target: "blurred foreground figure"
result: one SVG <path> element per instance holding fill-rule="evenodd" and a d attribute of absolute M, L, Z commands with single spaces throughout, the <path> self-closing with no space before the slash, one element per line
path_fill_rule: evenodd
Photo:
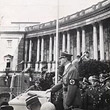
<path fill-rule="evenodd" d="M 54 104 L 51 103 L 51 102 L 47 102 L 45 103 L 41 106 L 40 110 L 56 110 L 56 109 L 54 105 Z"/>
<path fill-rule="evenodd" d="M 0 110 L 13 110 L 15 109 L 11 106 L 9 106 L 8 102 L 3 102 L 0 107 Z"/>
<path fill-rule="evenodd" d="M 28 110 L 40 110 L 41 104 L 37 96 L 38 95 L 32 95 L 34 96 L 30 96 L 30 97 L 26 99 L 26 106 Z"/>

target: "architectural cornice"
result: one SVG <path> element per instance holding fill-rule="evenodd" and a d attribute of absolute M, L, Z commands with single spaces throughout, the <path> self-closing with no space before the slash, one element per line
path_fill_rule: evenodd
<path fill-rule="evenodd" d="M 23 34 L 27 32 L 24 31 L 0 31 L 0 34 Z"/>
<path fill-rule="evenodd" d="M 99 3 L 88 8 L 84 10 L 81 10 L 81 11 L 71 15 L 69 15 L 65 17 L 59 19 L 59 32 L 66 31 L 71 30 L 69 29 L 74 29 L 80 27 L 82 27 L 86 25 L 92 24 L 96 22 L 98 22 L 107 18 L 110 17 L 110 2 L 109 0 L 105 0 L 101 2 L 99 2 Z M 34 37 L 43 36 L 49 34 L 56 33 L 56 20 L 52 21 L 46 23 L 43 23 L 39 25 L 35 26 L 26 27 L 27 38 Z"/>

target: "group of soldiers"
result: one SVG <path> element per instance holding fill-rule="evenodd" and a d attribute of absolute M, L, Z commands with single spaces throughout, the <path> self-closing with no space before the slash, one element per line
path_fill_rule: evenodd
<path fill-rule="evenodd" d="M 81 108 L 84 110 L 110 110 L 110 75 L 108 74 L 107 76 L 102 78 L 103 77 L 90 76 L 88 79 L 84 78 L 83 78 L 82 82 L 81 80 L 79 86 L 81 93 L 81 97 L 82 103 Z M 63 106 L 62 100 L 63 102 L 62 93 L 63 93 L 62 89 L 60 90 L 55 94 L 55 93 L 52 94 L 52 98 L 53 104 L 54 102 L 57 106 L 58 104 L 58 110 L 62 110 L 64 109 Z M 103 75 L 104 77 L 104 74 Z"/>
<path fill-rule="evenodd" d="M 102 74 L 98 77 L 94 75 L 95 76 L 91 76 L 87 79 L 84 79 L 82 82 L 80 89 L 81 90 L 82 102 L 82 108 L 86 110 L 109 110 L 110 108 L 110 76 L 109 74 L 105 77 L 102 78 L 103 75 L 104 77 L 104 74 Z"/>
<path fill-rule="evenodd" d="M 72 86 L 76 85 L 77 87 L 79 86 L 80 91 L 81 95 L 81 99 L 79 98 L 77 99 L 81 100 L 81 105 L 82 106 L 77 105 L 79 106 L 74 106 L 73 105 L 74 109 L 72 108 L 68 108 L 67 110 L 74 110 L 76 109 L 74 108 L 81 108 L 79 109 L 78 110 L 82 109 L 85 110 L 110 110 L 110 73 L 102 73 L 98 76 L 94 75 L 87 77 L 89 78 L 84 77 L 80 79 L 79 77 L 79 82 L 78 86 L 76 80 L 72 80 L 70 80 L 69 85 L 73 85 Z M 63 102 L 64 104 L 63 100 L 65 100 L 63 94 L 64 96 L 64 87 L 57 92 L 56 93 L 56 89 L 60 87 L 57 86 L 57 88 L 55 88 L 54 86 L 51 91 L 52 93 L 52 100 L 53 102 L 56 106 L 57 110 L 66 110 L 65 107 L 64 109 Z M 77 58 L 73 61 L 72 62 L 73 66 L 74 64 L 74 63 L 78 61 L 78 62 L 82 60 L 83 61 L 89 61 L 89 56 L 87 51 L 85 54 L 80 57 L 81 56 L 77 56 Z M 62 65 L 59 69 L 60 78 L 62 79 L 63 74 L 66 72 L 64 72 L 64 68 Z M 72 97 L 72 95 L 70 95 L 70 96 L 68 101 L 70 101 Z M 75 81 L 75 85 L 74 82 L 74 81 Z M 74 89 L 73 92 L 75 91 Z M 80 104 L 80 101 L 78 101 L 79 102 Z M 67 94 L 69 94 L 68 92 Z M 84 57 L 85 56 L 87 57 Z"/>

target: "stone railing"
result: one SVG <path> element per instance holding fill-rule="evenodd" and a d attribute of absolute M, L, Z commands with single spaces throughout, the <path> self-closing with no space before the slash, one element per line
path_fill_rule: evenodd
<path fill-rule="evenodd" d="M 84 10 L 82 10 L 71 15 L 69 15 L 65 17 L 59 19 L 59 25 L 63 24 L 70 21 L 71 20 L 78 19 L 76 18 L 81 17 L 85 15 L 95 11 L 101 8 L 106 6 L 106 5 L 110 4 L 110 0 L 104 0 L 104 1 L 97 3 L 97 4 L 90 7 Z M 53 28 L 56 24 L 56 20 L 48 22 L 47 23 L 43 23 L 39 25 L 35 26 L 26 27 L 26 31 L 34 31 L 43 29 L 50 28 L 50 30 L 52 26 Z"/>

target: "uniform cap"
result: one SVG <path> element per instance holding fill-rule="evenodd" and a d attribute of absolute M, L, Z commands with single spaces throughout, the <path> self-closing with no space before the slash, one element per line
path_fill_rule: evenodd
<path fill-rule="evenodd" d="M 61 52 L 61 57 L 60 55 L 59 59 L 67 57 L 70 57 L 74 55 L 72 55 L 65 51 L 66 52 Z"/>
<path fill-rule="evenodd" d="M 110 80 L 110 76 L 108 77 L 107 77 L 102 81 L 105 82 L 109 80 Z"/>
<path fill-rule="evenodd" d="M 13 107 L 8 105 L 2 105 L 1 108 L 0 106 L 1 110 L 13 110 Z"/>
<path fill-rule="evenodd" d="M 13 107 L 8 104 L 8 102 L 2 102 L 1 104 L 1 108 L 0 106 L 1 110 L 13 110 Z"/>
<path fill-rule="evenodd" d="M 29 97 L 26 99 L 26 106 L 30 105 L 36 103 L 34 104 L 39 104 L 40 102 L 37 95 L 33 95 Z"/>

